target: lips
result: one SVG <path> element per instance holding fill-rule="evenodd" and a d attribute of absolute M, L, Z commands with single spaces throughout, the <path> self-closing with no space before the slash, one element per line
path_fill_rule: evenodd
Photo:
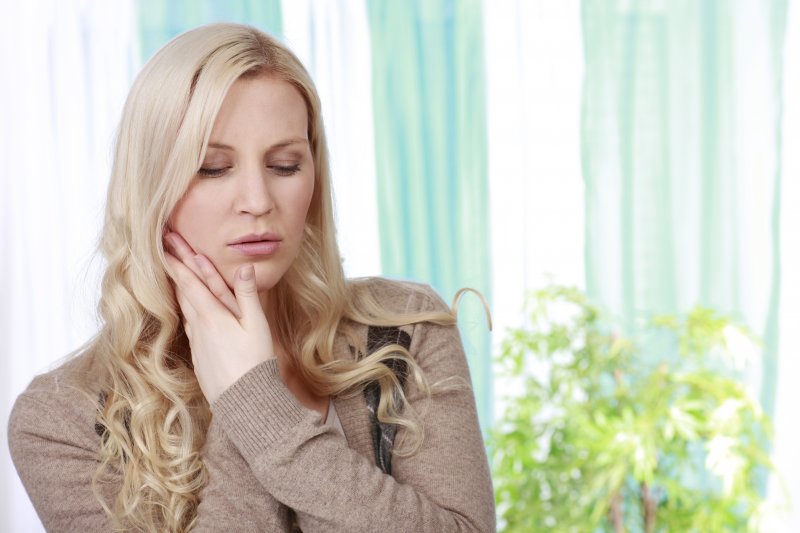
<path fill-rule="evenodd" d="M 236 239 L 229 244 L 232 245 L 243 243 L 249 243 L 269 241 L 276 241 L 280 242 L 282 240 L 275 234 L 270 232 L 266 232 L 261 234 L 249 234 Z"/>
<path fill-rule="evenodd" d="M 277 252 L 281 244 L 281 239 L 276 235 L 272 233 L 265 233 L 261 234 L 251 234 L 240 237 L 233 241 L 228 246 L 245 255 L 252 256 L 264 256 L 271 255 Z"/>

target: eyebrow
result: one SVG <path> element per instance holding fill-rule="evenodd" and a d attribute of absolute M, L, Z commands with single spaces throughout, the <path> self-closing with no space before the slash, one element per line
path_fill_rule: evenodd
<path fill-rule="evenodd" d="M 295 144 L 302 144 L 300 143 L 308 144 L 308 139 L 304 138 L 292 138 L 280 142 L 270 146 L 269 151 L 286 147 Z M 223 143 L 211 142 L 208 144 L 208 148 L 222 149 L 223 150 L 233 151 L 235 149 L 231 146 Z"/>

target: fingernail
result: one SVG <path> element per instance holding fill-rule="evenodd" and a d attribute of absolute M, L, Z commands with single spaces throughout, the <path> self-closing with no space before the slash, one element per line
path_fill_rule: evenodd
<path fill-rule="evenodd" d="M 244 281 L 248 281 L 254 278 L 254 268 L 252 264 L 244 266 L 240 269 L 239 274 L 240 279 Z"/>

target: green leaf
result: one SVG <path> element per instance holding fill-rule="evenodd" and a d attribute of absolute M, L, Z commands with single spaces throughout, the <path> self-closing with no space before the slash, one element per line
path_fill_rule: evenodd
<path fill-rule="evenodd" d="M 529 325 L 508 332 L 496 363 L 525 389 L 521 394 L 508 399 L 507 408 L 488 435 L 499 518 L 506 531 L 581 531 L 609 530 L 608 513 L 612 498 L 618 493 L 622 496 L 626 527 L 635 532 L 642 522 L 641 483 L 646 483 L 657 502 L 658 531 L 740 531 L 748 527 L 748 517 L 757 512 L 761 504 L 755 477 L 772 466 L 767 451 L 772 426 L 755 399 L 749 395 L 725 360 L 715 356 L 728 348 L 731 328 L 740 328 L 718 312 L 697 306 L 684 316 L 661 315 L 651 320 L 651 328 L 635 339 L 614 333 L 622 330 L 575 288 L 549 286 L 528 297 Z"/>

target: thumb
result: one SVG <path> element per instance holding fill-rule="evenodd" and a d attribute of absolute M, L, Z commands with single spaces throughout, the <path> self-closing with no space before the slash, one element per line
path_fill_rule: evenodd
<path fill-rule="evenodd" d="M 251 264 L 247 264 L 240 267 L 236 273 L 234 283 L 234 292 L 244 320 L 251 323 L 255 317 L 264 317 L 259 298 L 255 276 L 254 266 Z"/>

